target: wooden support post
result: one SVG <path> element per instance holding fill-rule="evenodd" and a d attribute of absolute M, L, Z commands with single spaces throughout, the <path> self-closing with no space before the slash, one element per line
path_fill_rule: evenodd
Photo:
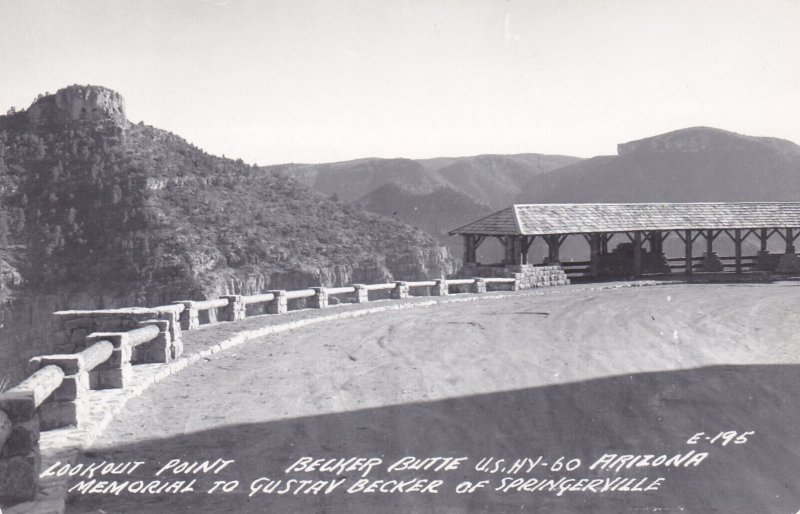
<path fill-rule="evenodd" d="M 707 253 L 709 257 L 713 252 L 713 242 L 715 237 L 713 231 L 714 233 L 714 231 L 710 229 L 706 231 L 706 253 Z"/>
<path fill-rule="evenodd" d="M 601 248 L 601 238 L 600 234 L 595 233 L 591 234 L 589 239 L 590 247 L 590 251 L 591 273 L 594 278 L 600 277 L 599 276 L 600 263 L 599 260 Z"/>
<path fill-rule="evenodd" d="M 474 236 L 467 234 L 462 236 L 463 237 L 464 253 L 464 264 L 475 264 L 476 259 L 476 255 L 474 241 Z"/>
<path fill-rule="evenodd" d="M 600 251 L 601 255 L 608 255 L 608 243 L 612 235 L 604 234 L 601 237 L 601 249 Z"/>
<path fill-rule="evenodd" d="M 514 236 L 512 248 L 513 248 L 513 265 L 519 265 L 526 264 L 527 256 L 527 236 Z"/>
<path fill-rule="evenodd" d="M 685 274 L 692 274 L 693 260 L 693 247 L 692 230 L 685 230 L 685 257 L 686 261 L 685 268 Z"/>
<path fill-rule="evenodd" d="M 530 248 L 535 240 L 536 236 L 523 236 L 522 241 L 523 239 L 522 248 L 522 259 L 521 264 L 528 264 L 528 260 Z"/>
<path fill-rule="evenodd" d="M 504 248 L 504 265 L 511 265 L 515 264 L 514 253 L 515 239 L 517 238 L 514 236 L 502 236 L 499 238 Z"/>
<path fill-rule="evenodd" d="M 766 253 L 768 248 L 768 237 L 769 239 L 768 229 L 762 228 L 760 231 L 759 239 L 760 241 L 760 253 Z"/>
<path fill-rule="evenodd" d="M 786 247 L 785 254 L 794 254 L 795 252 L 794 240 L 793 229 L 788 227 L 786 230 Z"/>
<path fill-rule="evenodd" d="M 634 277 L 639 278 L 642 274 L 642 233 L 638 231 L 634 233 L 634 254 L 633 269 Z"/>
<path fill-rule="evenodd" d="M 649 237 L 649 246 L 651 254 L 656 254 L 660 253 L 660 245 L 661 241 L 660 232 L 656 231 L 651 231 Z"/>
<path fill-rule="evenodd" d="M 552 265 L 560 262 L 560 247 L 563 241 L 559 235 L 552 235 L 548 236 L 544 236 L 548 247 L 548 264 Z"/>
<path fill-rule="evenodd" d="M 741 229 L 735 229 L 734 232 L 735 256 L 735 274 L 742 274 L 742 238 Z"/>

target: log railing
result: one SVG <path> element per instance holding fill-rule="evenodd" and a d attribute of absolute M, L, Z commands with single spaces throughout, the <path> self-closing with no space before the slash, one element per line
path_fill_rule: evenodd
<path fill-rule="evenodd" d="M 36 370 L 18 385 L 0 395 L 0 505 L 9 505 L 35 499 L 40 468 L 39 443 L 40 430 L 47 430 L 70 426 L 80 427 L 88 418 L 88 393 L 89 389 L 123 388 L 129 385 L 132 373 L 132 363 L 147 362 L 154 355 L 158 355 L 159 343 L 164 343 L 168 333 L 165 320 L 153 320 L 127 332 L 92 333 L 86 337 L 86 348 L 77 353 L 45 355 L 31 358 L 31 367 Z M 175 308 L 166 306 L 161 312 L 176 312 Z M 156 359 L 157 363 L 166 359 Z"/>
<path fill-rule="evenodd" d="M 71 426 L 82 426 L 88 418 L 88 395 L 91 390 L 130 387 L 134 366 L 138 364 L 170 362 L 180 357 L 182 351 L 181 330 L 193 330 L 222 321 L 238 321 L 254 314 L 280 314 L 296 308 L 328 308 L 332 296 L 340 302 L 368 303 L 371 292 L 396 299 L 408 298 L 412 293 L 440 296 L 463 292 L 483 293 L 489 290 L 517 290 L 519 281 L 513 278 L 466 278 L 449 280 L 399 281 L 376 284 L 356 284 L 338 287 L 315 287 L 291 291 L 275 290 L 253 295 L 227 295 L 216 299 L 179 301 L 153 308 L 129 308 L 100 310 L 62 311 L 55 313 L 75 347 L 74 353 L 43 355 L 31 359 L 32 374 L 17 386 L 0 395 L 0 505 L 13 504 L 34 499 L 39 471 L 39 431 Z M 87 327 L 113 327 L 117 330 L 95 330 L 85 333 Z"/>

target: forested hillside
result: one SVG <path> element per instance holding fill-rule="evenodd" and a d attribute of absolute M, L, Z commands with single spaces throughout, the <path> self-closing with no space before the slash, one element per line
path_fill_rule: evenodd
<path fill-rule="evenodd" d="M 37 99 L 29 109 L 0 117 L 0 288 L 4 301 L 2 343 L 7 349 L 35 333 L 19 321 L 27 316 L 32 323 L 58 308 L 148 305 L 186 298 L 200 298 L 225 293 L 251 293 L 272 288 L 338 284 L 355 280 L 410 279 L 446 275 L 454 266 L 447 252 L 429 236 L 405 224 L 323 197 L 289 176 L 208 154 L 172 133 L 125 120 L 123 98 L 106 88 L 73 86 Z M 22 308 L 26 316 L 15 315 Z"/>

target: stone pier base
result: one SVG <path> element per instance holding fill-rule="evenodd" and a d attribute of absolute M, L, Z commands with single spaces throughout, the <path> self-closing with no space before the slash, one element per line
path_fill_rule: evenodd
<path fill-rule="evenodd" d="M 705 272 L 720 272 L 724 270 L 724 268 L 716 252 L 710 252 L 712 253 L 705 252 L 703 256 L 702 271 Z"/>
<path fill-rule="evenodd" d="M 34 392 L 26 391 L 24 392 L 8 392 L 0 394 L 0 411 L 10 424 L 10 433 L 0 452 L 0 505 L 11 505 L 35 499 L 41 465 L 39 449 L 39 419 L 37 413 Z"/>
<path fill-rule="evenodd" d="M 524 265 L 494 266 L 465 265 L 453 278 L 470 278 L 474 277 L 493 278 L 515 278 L 515 287 L 520 290 L 534 288 L 569 284 L 571 282 L 559 265 L 538 266 L 528 264 Z"/>
<path fill-rule="evenodd" d="M 793 253 L 786 253 L 781 256 L 775 271 L 778 273 L 789 274 L 795 274 L 800 273 L 800 255 Z"/>

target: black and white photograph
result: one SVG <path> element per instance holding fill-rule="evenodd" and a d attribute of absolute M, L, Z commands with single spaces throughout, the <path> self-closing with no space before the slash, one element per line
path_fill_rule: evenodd
<path fill-rule="evenodd" d="M 517 514 L 799 514 L 800 499 L 800 1 L 782 0 L 0 0 L 0 514 Z"/>

